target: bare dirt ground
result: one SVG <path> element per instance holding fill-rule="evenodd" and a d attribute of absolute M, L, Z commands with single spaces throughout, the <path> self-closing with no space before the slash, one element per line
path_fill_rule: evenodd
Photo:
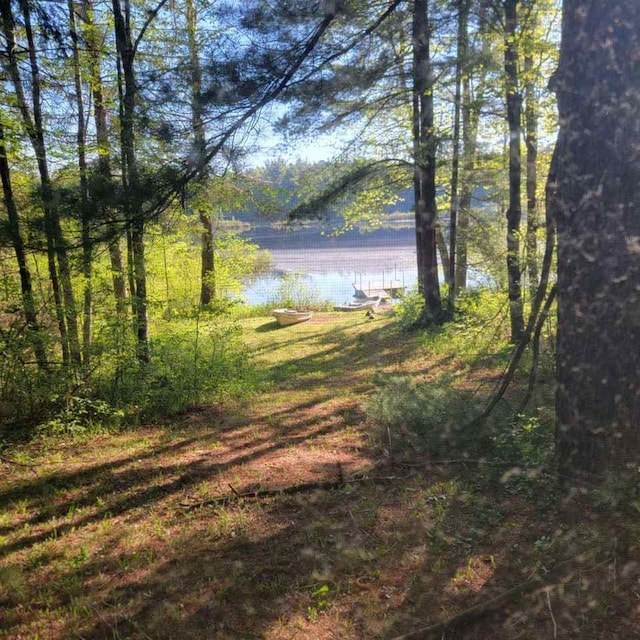
<path fill-rule="evenodd" d="M 566 543 L 556 534 L 564 525 L 543 495 L 512 492 L 472 465 L 436 464 L 418 453 L 391 459 L 371 444 L 366 408 L 378 375 L 408 373 L 427 381 L 462 364 L 430 352 L 418 335 L 401 335 L 389 317 L 367 321 L 362 314 L 327 315 L 282 330 L 266 317 L 244 321 L 246 334 L 269 385 L 251 401 L 230 406 L 202 406 L 161 424 L 67 441 L 40 440 L 24 447 L 21 459 L 34 466 L 2 465 L 0 475 L 0 637 L 13 638 L 333 639 L 393 638 L 421 626 L 436 623 L 528 579 L 535 572 L 544 574 L 552 551 Z M 540 590 L 466 626 L 460 635 L 439 634 L 438 638 L 640 638 L 634 567 L 605 544 L 593 556 L 589 551 L 602 532 L 597 512 L 574 532 L 586 559 L 579 569 L 570 568 L 556 586 Z M 333 482 L 369 474 L 367 480 L 342 486 L 258 499 L 236 499 L 237 494 L 313 482 Z M 220 496 L 229 496 L 227 503 L 206 504 Z"/>

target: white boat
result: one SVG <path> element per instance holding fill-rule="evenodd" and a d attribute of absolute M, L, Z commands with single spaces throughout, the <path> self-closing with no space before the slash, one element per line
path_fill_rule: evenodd
<path fill-rule="evenodd" d="M 293 309 L 283 309 L 276 309 L 271 312 L 281 326 L 288 326 L 309 320 L 313 314 L 309 311 L 301 311 Z"/>
<path fill-rule="evenodd" d="M 376 309 L 381 302 L 381 298 L 375 298 L 356 302 L 349 302 L 342 305 L 338 305 L 334 306 L 334 311 L 355 311 L 365 309 Z"/>

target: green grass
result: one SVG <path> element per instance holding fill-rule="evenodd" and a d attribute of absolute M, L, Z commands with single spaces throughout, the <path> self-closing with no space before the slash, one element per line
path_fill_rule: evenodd
<path fill-rule="evenodd" d="M 436 332 L 404 332 L 394 317 L 382 315 L 368 321 L 363 314 L 319 313 L 309 322 L 282 329 L 268 316 L 241 320 L 243 349 L 251 368 L 251 393 L 215 395 L 178 415 L 117 431 L 97 431 L 82 439 L 73 434 L 42 435 L 11 450 L 14 458 L 34 464 L 33 468 L 2 465 L 0 482 L 0 638 L 203 638 L 280 640 L 286 638 L 388 638 L 449 617 L 571 557 L 584 555 L 579 571 L 573 569 L 549 595 L 564 638 L 636 637 L 633 558 L 638 528 L 590 504 L 557 510 L 552 476 L 508 475 L 510 458 L 548 465 L 538 438 L 551 426 L 540 418 L 506 424 L 485 463 L 435 463 L 428 446 L 400 448 L 389 455 L 371 441 L 377 417 L 364 409 L 399 376 L 444 393 L 452 385 L 465 394 L 493 378 L 503 364 L 504 328 L 490 327 L 499 334 L 496 350 L 481 357 L 467 349 L 452 353 L 447 345 L 463 343 L 472 331 L 480 345 L 493 310 L 483 308 Z M 510 638 L 554 637 L 546 600 L 535 594 L 469 629 L 481 637 Z M 346 476 L 377 465 L 386 482 L 353 483 L 341 489 L 187 509 L 217 496 L 337 477 L 339 463 Z M 193 320 L 182 320 L 176 332 L 193 332 Z M 511 400 L 522 390 L 516 385 Z"/>

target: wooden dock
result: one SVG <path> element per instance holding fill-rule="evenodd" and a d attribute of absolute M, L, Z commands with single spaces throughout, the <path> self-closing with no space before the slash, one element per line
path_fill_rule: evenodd
<path fill-rule="evenodd" d="M 390 280 L 389 282 L 379 283 L 361 283 L 359 287 L 355 282 L 353 285 L 355 292 L 354 297 L 359 299 L 370 298 L 396 298 L 401 297 L 404 293 L 405 288 L 402 282 L 395 280 Z"/>

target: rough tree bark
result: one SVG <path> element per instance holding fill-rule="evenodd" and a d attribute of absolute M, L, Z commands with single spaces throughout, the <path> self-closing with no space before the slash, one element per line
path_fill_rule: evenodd
<path fill-rule="evenodd" d="M 205 135 L 203 119 L 201 90 L 202 84 L 202 74 L 199 56 L 199 48 L 197 38 L 197 14 L 193 0 L 185 0 L 187 31 L 187 36 L 191 82 L 191 111 L 194 140 L 194 151 L 199 165 L 205 153 Z M 202 226 L 201 235 L 201 282 L 200 305 L 205 306 L 209 304 L 215 296 L 214 263 L 214 240 L 211 217 L 207 208 L 201 208 L 198 212 L 199 219 Z"/>
<path fill-rule="evenodd" d="M 457 228 L 460 205 L 459 198 L 460 139 L 462 96 L 462 78 L 466 62 L 468 45 L 467 38 L 467 25 L 469 9 L 468 0 L 459 0 L 457 7 L 458 13 L 458 27 L 456 61 L 453 133 L 453 146 L 451 188 L 449 263 L 449 296 L 448 303 L 451 310 L 455 307 L 456 289 L 456 262 Z"/>
<path fill-rule="evenodd" d="M 436 219 L 437 215 L 435 179 L 436 147 L 434 133 L 434 112 L 433 89 L 434 84 L 430 56 L 430 32 L 431 28 L 428 11 L 428 0 L 414 0 L 413 14 L 413 125 L 414 163 L 414 179 L 418 283 L 425 301 L 425 310 L 423 320 L 427 322 L 440 322 L 442 314 L 441 300 L 438 276 L 436 242 Z"/>
<path fill-rule="evenodd" d="M 91 351 L 92 290 L 92 271 L 93 251 L 91 235 L 91 213 L 89 207 L 89 202 L 86 155 L 86 131 L 82 85 L 82 80 L 75 10 L 72 0 L 68 0 L 69 25 L 72 44 L 72 53 L 74 84 L 77 115 L 77 146 L 81 204 L 81 237 L 83 257 L 82 256 L 83 290 L 82 362 L 85 368 L 90 367 Z"/>
<path fill-rule="evenodd" d="M 101 190 L 109 189 L 112 182 L 111 159 L 111 149 L 110 145 L 106 106 L 101 75 L 101 56 L 99 35 L 94 20 L 93 0 L 83 0 L 83 4 L 86 27 L 84 31 L 84 39 L 88 48 L 90 71 L 90 83 L 94 109 L 94 118 L 98 157 L 97 161 L 98 173 L 102 182 Z M 119 318 L 124 318 L 126 314 L 126 290 L 122 254 L 118 229 L 114 229 L 112 234 L 108 241 L 109 255 L 113 288 L 117 314 Z M 106 205 L 104 217 L 108 219 L 116 226 L 119 222 L 115 213 Z"/>
<path fill-rule="evenodd" d="M 520 223 L 522 214 L 521 197 L 521 152 L 520 148 L 521 132 L 521 98 L 519 90 L 517 33 L 518 21 L 517 9 L 519 0 L 504 0 L 505 27 L 504 32 L 505 46 L 504 61 L 507 113 L 507 119 L 509 131 L 509 206 L 506 213 L 507 223 L 507 256 L 508 288 L 511 330 L 511 343 L 519 343 L 524 330 L 524 319 L 521 289 L 520 246 Z"/>
<path fill-rule="evenodd" d="M 553 80 L 559 107 L 560 129 L 557 144 L 558 314 L 557 356 L 557 449 L 561 477 L 596 478 L 611 473 L 623 478 L 628 465 L 640 462 L 640 218 L 640 16 L 640 3 L 636 0 L 564 0 L 562 38 L 559 67 Z"/>
<path fill-rule="evenodd" d="M 47 370 L 47 359 L 38 321 L 37 316 L 35 299 L 33 293 L 31 274 L 28 265 L 24 241 L 20 229 L 18 212 L 13 195 L 12 189 L 10 168 L 5 144 L 4 127 L 0 120 L 0 174 L 2 185 L 4 202 L 8 216 L 8 228 L 18 265 L 24 316 L 26 324 L 30 331 L 30 337 L 38 367 L 42 370 Z"/>

